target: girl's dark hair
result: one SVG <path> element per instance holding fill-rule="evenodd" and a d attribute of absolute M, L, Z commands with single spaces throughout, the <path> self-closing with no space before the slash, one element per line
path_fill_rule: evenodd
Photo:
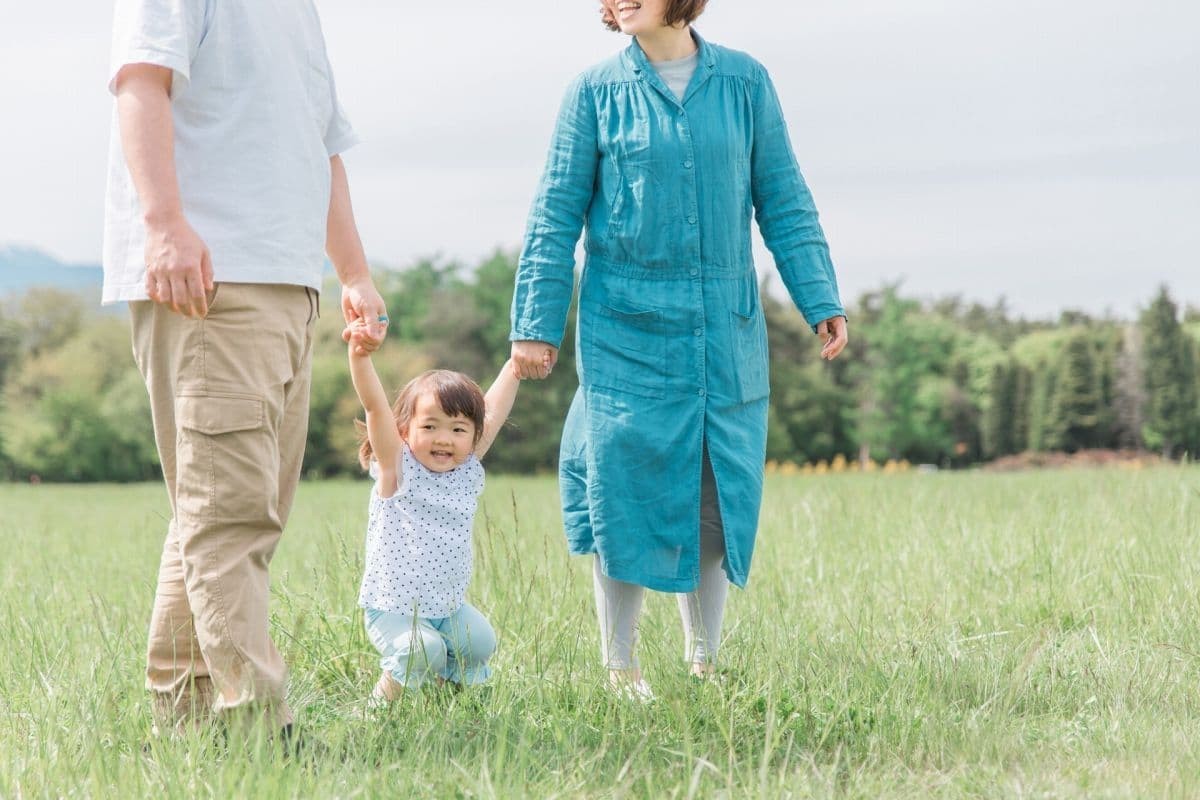
<path fill-rule="evenodd" d="M 429 370 L 410 380 L 400 391 L 392 407 L 393 414 L 398 430 L 406 431 L 413 417 L 417 400 L 422 394 L 429 393 L 433 395 L 444 413 L 451 417 L 460 416 L 470 419 L 474 424 L 474 444 L 478 443 L 483 431 L 486 408 L 484 394 L 476 382 L 464 374 L 448 370 Z M 373 453 L 369 440 L 365 423 L 360 420 L 354 420 L 359 437 L 359 462 L 364 469 L 368 469 Z"/>
<path fill-rule="evenodd" d="M 664 23 L 670 27 L 681 22 L 689 25 L 704 12 L 708 0 L 667 0 L 664 16 Z M 611 31 L 619 32 L 620 28 L 609 7 L 601 2 L 600 11 L 603 24 Z"/>

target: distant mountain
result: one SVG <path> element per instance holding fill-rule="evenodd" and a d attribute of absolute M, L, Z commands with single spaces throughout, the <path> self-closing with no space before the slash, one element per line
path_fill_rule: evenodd
<path fill-rule="evenodd" d="M 99 301 L 102 279 L 102 271 L 100 265 L 75 265 L 63 263 L 42 251 L 25 247 L 0 245 L 0 296 L 22 293 L 32 287 L 49 287 L 92 294 Z"/>
<path fill-rule="evenodd" d="M 94 298 L 98 305 L 100 301 L 103 275 L 101 266 L 97 264 L 70 264 L 62 262 L 43 251 L 34 248 L 12 245 L 0 245 L 0 297 L 19 295 L 33 287 L 50 287 L 84 294 Z M 324 278 L 329 278 L 336 274 L 327 258 L 323 267 Z"/>

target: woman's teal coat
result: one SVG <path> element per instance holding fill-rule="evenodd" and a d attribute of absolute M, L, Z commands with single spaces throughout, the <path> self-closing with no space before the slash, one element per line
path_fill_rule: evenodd
<path fill-rule="evenodd" d="M 606 575 L 668 593 L 694 590 L 698 583 L 700 483 L 705 442 L 715 475 L 726 540 L 726 571 L 731 582 L 744 587 L 750 568 L 762 491 L 769 387 L 766 332 L 752 259 L 750 220 L 753 212 L 790 296 L 811 325 L 843 313 L 828 249 L 812 199 L 796 164 L 774 88 L 764 68 L 747 55 L 705 42 L 698 37 L 698 66 L 681 103 L 663 83 L 637 43 L 580 76 L 569 89 L 560 112 L 541 185 L 532 208 L 516 280 L 511 338 L 560 344 L 573 291 L 575 247 L 583 227 L 586 233 L 577 329 L 577 361 L 581 385 L 567 417 L 560 454 L 560 487 L 567 537 L 573 554 L 598 552 Z"/>

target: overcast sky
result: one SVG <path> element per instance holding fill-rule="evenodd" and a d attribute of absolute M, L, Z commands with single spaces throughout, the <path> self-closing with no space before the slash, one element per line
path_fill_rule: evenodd
<path fill-rule="evenodd" d="M 1009 0 L 1001 2 L 946 0 L 714 0 L 696 27 L 708 40 L 750 52 L 770 69 L 782 100 L 798 157 L 818 203 L 846 300 L 894 279 L 919 296 L 954 294 L 990 302 L 1004 295 L 1017 312 L 1046 316 L 1066 307 L 1129 315 L 1149 300 L 1158 283 L 1169 282 L 1177 299 L 1200 305 L 1200 5 L 1190 0 Z M 341 98 L 364 143 L 346 155 L 358 220 L 369 256 L 375 264 L 401 266 L 431 254 L 472 262 L 497 246 L 518 247 L 562 91 L 573 75 L 625 45 L 627 40 L 600 27 L 591 0 L 541 0 L 520 4 L 481 0 L 436 1 L 318 0 Z M 32 3 L 0 0 L 0 244 L 29 244 L 74 262 L 99 262 L 111 99 L 105 91 L 112 3 L 96 0 Z M 770 271 L 770 258 L 759 245 L 759 267 Z"/>

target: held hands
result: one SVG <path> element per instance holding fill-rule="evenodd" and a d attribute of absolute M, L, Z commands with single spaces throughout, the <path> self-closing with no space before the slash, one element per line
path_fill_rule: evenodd
<path fill-rule="evenodd" d="M 209 249 L 182 215 L 157 223 L 147 222 L 147 236 L 144 254 L 146 264 L 145 287 L 149 298 L 154 302 L 169 306 L 172 311 L 193 318 L 203 318 L 208 314 L 207 293 L 213 291 L 213 269 Z"/>
<path fill-rule="evenodd" d="M 539 341 L 514 341 L 512 345 L 510 362 L 515 376 L 520 380 L 531 379 L 539 380 L 547 378 L 552 371 L 557 361 L 558 349 L 548 343 Z"/>
<path fill-rule="evenodd" d="M 342 335 L 343 340 L 351 345 L 351 352 L 356 355 L 365 356 L 377 350 L 381 345 L 386 335 L 388 320 L 385 304 L 369 277 L 343 286 L 341 304 L 346 326 Z"/>
<path fill-rule="evenodd" d="M 386 315 L 380 315 L 379 319 L 370 322 L 360 319 L 350 322 L 343 331 L 342 338 L 347 342 L 350 356 L 363 357 L 369 357 L 377 350 L 386 334 L 388 320 Z"/>
<path fill-rule="evenodd" d="M 817 327 L 817 333 L 823 344 L 820 355 L 823 360 L 832 360 L 840 354 L 848 342 L 847 321 L 844 316 L 837 316 L 820 322 Z"/>

